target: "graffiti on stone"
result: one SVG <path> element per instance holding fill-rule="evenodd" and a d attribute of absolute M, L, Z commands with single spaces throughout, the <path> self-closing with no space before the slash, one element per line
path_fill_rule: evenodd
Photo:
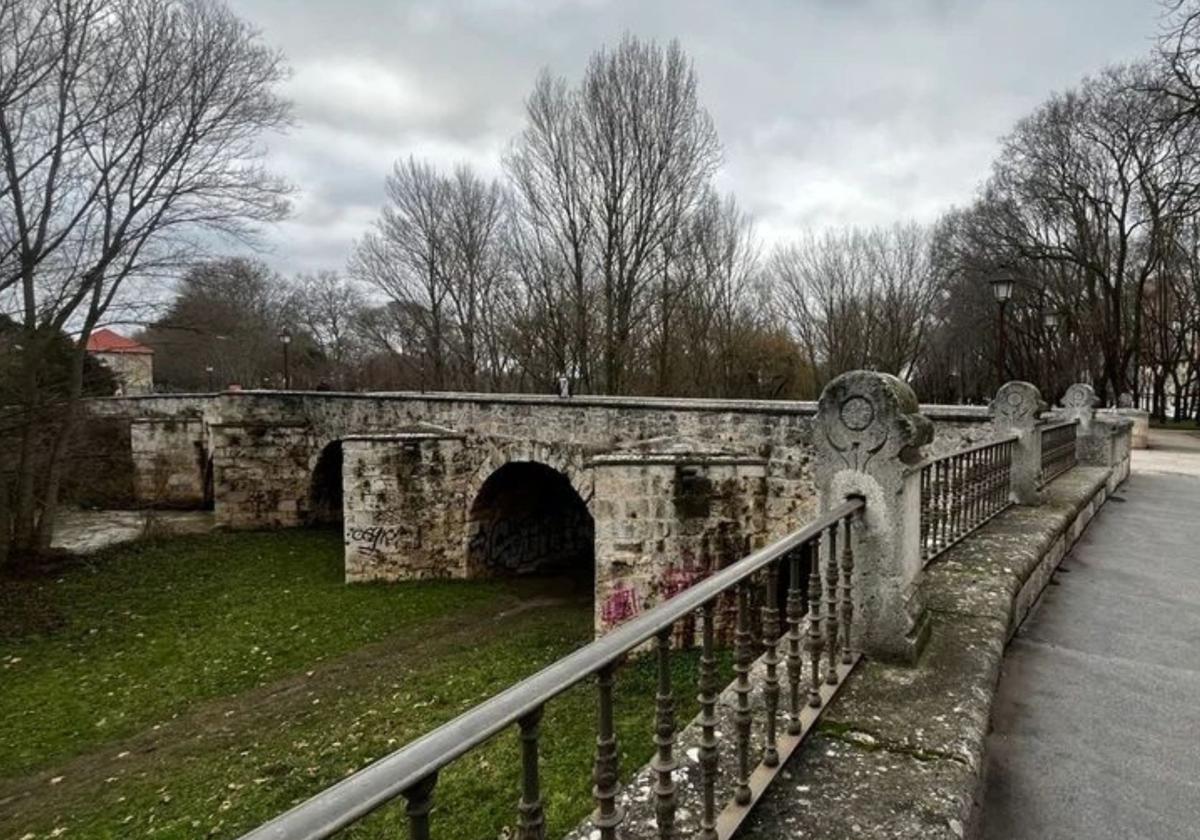
<path fill-rule="evenodd" d="M 618 625 L 638 614 L 640 610 L 636 591 L 626 583 L 622 582 L 617 584 L 606 598 L 601 608 L 601 617 L 602 625 L 607 628 Z"/>
<path fill-rule="evenodd" d="M 582 515 L 569 519 L 550 517 L 536 513 L 518 517 L 511 516 L 475 522 L 468 546 L 470 556 L 490 569 L 512 574 L 525 574 L 557 567 L 566 567 L 575 562 L 589 562 L 593 546 L 593 534 L 590 518 L 585 511 Z"/>
<path fill-rule="evenodd" d="M 347 532 L 347 545 L 360 553 L 379 554 L 398 549 L 413 547 L 417 543 L 410 529 L 399 527 L 371 526 L 372 527 L 350 528 Z"/>

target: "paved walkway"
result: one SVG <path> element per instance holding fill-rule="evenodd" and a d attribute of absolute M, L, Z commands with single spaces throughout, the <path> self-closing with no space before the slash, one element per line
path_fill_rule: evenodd
<path fill-rule="evenodd" d="M 1200 435 L 1155 432 L 1148 452 L 1134 452 L 1134 474 L 1095 519 L 1006 653 L 988 746 L 988 770 L 982 833 L 985 840 L 1175 840 L 1200 837 Z"/>

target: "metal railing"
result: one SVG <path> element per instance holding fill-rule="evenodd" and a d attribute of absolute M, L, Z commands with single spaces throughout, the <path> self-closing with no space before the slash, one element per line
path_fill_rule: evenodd
<path fill-rule="evenodd" d="M 1078 429 L 1078 420 L 1070 420 L 1042 426 L 1040 430 L 1041 438 L 1041 462 L 1040 485 L 1044 486 L 1076 465 L 1076 441 Z"/>
<path fill-rule="evenodd" d="M 930 561 L 1007 508 L 1010 503 L 1012 457 L 1018 438 L 1013 435 L 1002 439 L 981 443 L 966 449 L 926 461 L 919 465 L 921 484 L 920 540 L 923 561 Z"/>
<path fill-rule="evenodd" d="M 510 726 L 518 727 L 522 754 L 522 781 L 517 813 L 520 840 L 542 840 L 545 833 L 539 774 L 539 724 L 545 704 L 586 679 L 595 677 L 599 705 L 592 791 L 597 805 L 591 820 L 601 840 L 615 840 L 624 815 L 618 804 L 618 753 L 613 710 L 613 687 L 621 660 L 653 638 L 657 669 L 654 773 L 658 837 L 676 837 L 675 722 L 670 662 L 673 627 L 699 614 L 701 653 L 699 668 L 701 800 L 688 808 L 699 815 L 699 836 L 711 840 L 728 839 L 801 741 L 860 656 L 852 648 L 851 629 L 854 625 L 852 524 L 866 504 L 853 498 L 820 517 L 817 521 L 717 572 L 558 661 L 245 835 L 243 840 L 315 840 L 328 837 L 399 797 L 404 797 L 413 840 L 429 840 L 434 790 L 440 770 Z M 717 796 L 718 768 L 717 706 L 720 689 L 715 652 L 718 598 L 736 592 L 734 659 L 736 771 L 729 800 Z M 759 755 L 752 755 L 751 667 L 756 646 L 763 647 L 764 744 Z M 752 629 L 751 589 L 764 588 L 760 610 L 762 640 L 757 646 Z M 787 574 L 785 630 L 781 635 L 779 586 L 781 569 Z M 779 664 L 786 665 L 786 686 L 781 686 Z M 786 710 L 779 707 L 786 687 Z"/>

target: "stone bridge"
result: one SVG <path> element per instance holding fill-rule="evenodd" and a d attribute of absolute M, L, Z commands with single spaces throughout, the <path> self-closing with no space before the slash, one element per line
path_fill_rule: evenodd
<path fill-rule="evenodd" d="M 137 498 L 149 506 L 212 506 L 218 526 L 230 528 L 286 527 L 343 522 L 347 581 L 477 576 L 543 570 L 594 573 L 597 630 L 619 622 L 808 521 L 818 506 L 812 468 L 815 403 L 479 394 L 352 393 L 247 391 L 207 394 L 92 400 L 91 412 L 128 419 Z M 921 410 L 936 423 L 932 452 L 952 451 L 992 435 L 986 407 L 927 406 Z"/>

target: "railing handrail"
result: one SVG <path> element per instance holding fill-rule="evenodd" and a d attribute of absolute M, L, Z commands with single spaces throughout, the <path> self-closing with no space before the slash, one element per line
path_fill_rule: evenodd
<path fill-rule="evenodd" d="M 1014 442 L 1019 439 L 1019 435 L 1014 433 L 1008 435 L 980 442 L 969 447 L 957 450 L 941 455 L 929 457 L 909 467 L 908 472 L 921 471 L 932 464 L 985 449 L 997 445 Z"/>
<path fill-rule="evenodd" d="M 1063 420 L 1051 423 L 1047 423 L 1038 427 L 1040 432 L 1044 434 L 1045 433 L 1069 426 L 1073 426 L 1078 425 L 1079 421 L 1076 417 L 1071 419 Z"/>
<path fill-rule="evenodd" d="M 855 497 L 821 515 L 813 522 L 717 572 L 505 690 L 242 836 L 244 840 L 322 840 L 388 803 L 476 747 L 701 607 L 864 507 L 864 500 Z"/>

